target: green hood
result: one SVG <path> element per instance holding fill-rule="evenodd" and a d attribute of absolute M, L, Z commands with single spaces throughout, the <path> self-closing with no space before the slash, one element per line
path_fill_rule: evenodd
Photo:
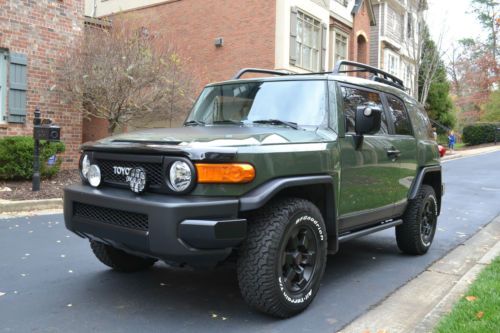
<path fill-rule="evenodd" d="M 145 144 L 166 145 L 184 147 L 229 147 L 295 143 L 305 143 L 332 140 L 331 134 L 323 131 L 301 130 L 275 126 L 195 126 L 189 127 L 162 129 L 151 129 L 118 135 L 106 138 L 95 143 L 100 146 L 112 145 L 115 143 L 130 143 Z"/>

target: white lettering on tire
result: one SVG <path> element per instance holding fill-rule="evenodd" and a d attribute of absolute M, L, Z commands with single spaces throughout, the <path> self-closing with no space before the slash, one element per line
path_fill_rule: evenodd
<path fill-rule="evenodd" d="M 306 215 L 299 217 L 295 222 L 295 224 L 298 224 L 305 220 L 308 221 L 312 222 L 317 229 L 320 237 L 320 240 L 323 241 L 324 239 L 324 232 L 321 227 L 319 221 L 318 221 L 312 217 L 307 215 Z"/>
<path fill-rule="evenodd" d="M 312 295 L 312 289 L 307 292 L 304 296 L 297 298 L 293 298 L 287 294 L 287 293 L 283 285 L 282 277 L 279 277 L 278 280 L 280 289 L 285 299 L 289 302 L 293 304 L 298 304 L 306 302 Z"/>

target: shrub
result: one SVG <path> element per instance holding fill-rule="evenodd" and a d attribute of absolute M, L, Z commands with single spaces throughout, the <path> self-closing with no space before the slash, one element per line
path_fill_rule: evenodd
<path fill-rule="evenodd" d="M 0 179 L 31 179 L 33 172 L 34 138 L 26 136 L 13 136 L 9 137 L 0 138 Z M 42 178 L 49 178 L 56 174 L 60 169 L 61 159 L 57 159 L 53 165 L 48 165 L 48 159 L 52 156 L 65 151 L 65 145 L 61 142 L 55 142 L 49 143 L 44 141 L 40 141 L 40 173 Z"/>
<path fill-rule="evenodd" d="M 500 123 L 475 123 L 477 124 L 468 125 L 464 127 L 463 132 L 463 142 L 468 145 L 478 145 L 478 144 L 494 142 L 495 138 L 495 134 L 496 128 L 500 127 Z M 496 134 L 500 136 L 500 133 Z"/>

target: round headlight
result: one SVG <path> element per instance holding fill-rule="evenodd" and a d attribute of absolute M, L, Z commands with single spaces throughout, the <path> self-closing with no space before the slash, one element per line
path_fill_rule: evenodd
<path fill-rule="evenodd" d="M 100 185 L 101 181 L 101 173 L 100 169 L 97 165 L 93 164 L 91 165 L 90 166 L 87 174 L 87 178 L 91 186 L 96 187 L 97 187 Z"/>
<path fill-rule="evenodd" d="M 187 189 L 191 185 L 192 179 L 192 172 L 190 166 L 185 162 L 181 161 L 177 161 L 171 164 L 169 175 L 169 179 L 172 189 L 178 192 L 181 192 Z"/>
<path fill-rule="evenodd" d="M 90 160 L 88 156 L 88 155 L 85 154 L 82 159 L 81 166 L 81 172 L 82 176 L 86 179 L 88 178 L 88 174 L 90 167 Z"/>

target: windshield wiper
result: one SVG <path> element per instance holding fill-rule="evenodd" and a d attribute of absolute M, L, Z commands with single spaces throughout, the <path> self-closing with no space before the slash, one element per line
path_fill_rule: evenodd
<path fill-rule="evenodd" d="M 203 126 L 206 124 L 202 121 L 196 120 L 191 120 L 186 122 L 185 121 L 184 126 Z"/>
<path fill-rule="evenodd" d="M 293 122 L 285 121 L 277 119 L 267 119 L 263 120 L 256 120 L 251 123 L 263 124 L 280 125 L 284 125 L 297 130 L 299 127 L 297 123 Z"/>
<path fill-rule="evenodd" d="M 240 122 L 236 121 L 228 120 L 219 120 L 211 122 L 214 124 L 233 124 L 238 125 L 242 124 L 241 120 Z"/>

